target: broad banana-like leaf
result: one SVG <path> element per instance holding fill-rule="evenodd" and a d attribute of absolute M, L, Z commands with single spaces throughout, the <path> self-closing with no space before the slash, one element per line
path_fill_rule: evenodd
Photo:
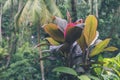
<path fill-rule="evenodd" d="M 55 68 L 54 67 L 53 72 L 60 72 L 70 74 L 76 76 L 77 76 L 77 72 L 73 69 L 68 67 L 56 67 L 58 68 Z"/>
<path fill-rule="evenodd" d="M 90 45 L 95 38 L 96 36 L 96 31 L 98 23 L 96 17 L 94 15 L 90 15 L 86 18 L 85 23 L 85 25 L 83 33 L 84 33 L 85 38 L 87 45 L 87 46 L 91 46 Z"/>
<path fill-rule="evenodd" d="M 81 36 L 77 41 L 84 54 L 86 47 L 87 49 L 87 45 L 85 41 L 85 36 L 84 38 L 83 32 Z"/>
<path fill-rule="evenodd" d="M 118 50 L 118 48 L 111 46 L 112 47 L 108 47 L 103 50 L 105 51 L 114 51 Z"/>
<path fill-rule="evenodd" d="M 50 44 L 56 46 L 61 44 L 59 43 L 52 38 L 50 37 L 46 38 L 45 38 Z"/>
<path fill-rule="evenodd" d="M 62 31 L 60 30 L 59 29 L 57 25 L 52 23 L 50 23 L 48 24 L 43 27 L 46 33 L 47 33 L 55 40 L 60 43 L 63 43 L 64 41 L 64 36 Z"/>
<path fill-rule="evenodd" d="M 92 57 L 99 54 L 99 53 L 104 51 L 104 47 L 105 49 L 110 41 L 110 39 L 106 39 L 102 41 L 96 45 L 94 49 L 93 49 L 89 55 L 91 57 Z"/>

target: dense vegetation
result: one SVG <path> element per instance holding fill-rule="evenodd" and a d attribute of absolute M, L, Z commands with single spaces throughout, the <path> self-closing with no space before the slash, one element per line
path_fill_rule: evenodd
<path fill-rule="evenodd" d="M 120 0 L 0 0 L 0 80 L 120 80 L 120 26 Z M 66 31 L 66 37 L 65 35 L 58 26 L 66 27 L 67 23 L 69 28 Z M 82 51 L 82 55 L 76 56 L 76 50 L 77 52 L 76 46 L 79 46 L 82 48 L 77 51 Z M 96 37 L 99 43 L 95 44 L 91 44 L 93 41 Z M 83 33 L 82 31 L 79 33 L 81 26 L 84 26 Z M 81 23 L 75 23 L 78 19 L 82 20 Z M 75 24 L 81 24 L 76 28 L 70 28 L 76 26 Z M 97 30 L 99 33 L 99 37 L 97 37 Z M 58 48 L 53 49 L 55 45 Z M 73 24 L 69 24 L 71 21 Z M 71 55 L 68 55 L 72 53 L 75 53 Z M 74 60 L 73 58 L 74 55 Z"/>

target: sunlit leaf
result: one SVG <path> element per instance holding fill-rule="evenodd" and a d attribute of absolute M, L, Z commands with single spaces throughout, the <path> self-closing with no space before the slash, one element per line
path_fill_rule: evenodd
<path fill-rule="evenodd" d="M 113 69 L 120 77 L 120 71 L 119 71 L 114 68 Z"/>
<path fill-rule="evenodd" d="M 91 57 L 92 57 L 99 54 L 99 53 L 104 51 L 104 47 L 105 49 L 110 41 L 110 39 L 106 39 L 102 41 L 96 45 L 94 49 L 93 49 L 89 55 Z"/>
<path fill-rule="evenodd" d="M 114 51 L 118 50 L 118 48 L 111 46 L 112 47 L 108 47 L 103 50 L 105 51 Z"/>
<path fill-rule="evenodd" d="M 67 67 L 56 67 L 58 68 L 54 68 L 53 71 L 54 72 L 60 72 L 70 74 L 76 76 L 77 76 L 77 74 L 75 70 L 71 68 Z"/>
<path fill-rule="evenodd" d="M 104 58 L 103 60 L 105 63 L 103 66 L 107 67 L 111 69 L 116 73 L 117 73 L 118 76 L 120 76 L 120 71 L 119 73 L 120 65 L 120 55 L 119 53 L 116 57 L 110 58 Z"/>
<path fill-rule="evenodd" d="M 96 31 L 98 23 L 96 17 L 92 15 L 90 15 L 86 18 L 85 23 L 84 32 L 83 30 L 85 38 L 85 39 L 88 46 L 90 46 L 90 45 L 95 38 L 96 34 Z"/>
<path fill-rule="evenodd" d="M 49 41 L 48 42 L 52 45 L 59 45 L 59 43 L 52 38 L 50 37 L 49 37 L 45 39 Z"/>
<path fill-rule="evenodd" d="M 82 75 L 77 77 L 81 80 L 92 80 L 86 75 Z"/>
<path fill-rule="evenodd" d="M 57 25 L 52 23 L 50 23 L 48 24 L 43 27 L 46 33 L 48 33 L 52 38 L 58 42 L 63 43 L 64 41 L 64 36 L 62 31 L 60 31 Z"/>

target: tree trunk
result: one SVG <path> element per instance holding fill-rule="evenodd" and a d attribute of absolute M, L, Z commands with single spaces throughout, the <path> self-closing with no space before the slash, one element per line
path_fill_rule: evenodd
<path fill-rule="evenodd" d="M 90 14 L 93 15 L 93 4 L 94 0 L 90 0 Z"/>
<path fill-rule="evenodd" d="M 98 0 L 96 0 L 96 16 L 98 19 Z"/>
<path fill-rule="evenodd" d="M 0 13 L 0 44 L 2 44 L 2 27 L 1 29 L 2 25 L 1 27 L 2 21 L 2 3 L 0 9 L 1 10 Z"/>
<path fill-rule="evenodd" d="M 45 80 L 44 73 L 44 67 L 43 62 L 44 61 L 40 60 L 40 66 L 42 78 L 42 80 Z M 40 42 L 40 27 L 38 23 L 37 30 L 38 41 L 38 45 Z M 40 58 L 41 60 L 42 56 L 41 46 L 38 47 L 39 51 Z"/>
<path fill-rule="evenodd" d="M 15 26 L 12 25 L 14 24 L 11 25 L 9 26 L 14 28 L 13 31 L 14 32 L 11 32 L 10 40 L 9 43 L 8 48 L 8 52 L 9 54 L 8 59 L 6 63 L 6 68 L 9 66 L 12 54 L 16 53 L 17 45 L 18 39 L 17 34 L 19 33 L 15 30 Z M 13 14 L 14 7 L 12 5 L 11 10 L 11 21 L 10 19 L 11 23 L 15 23 L 13 22 L 14 16 L 14 12 Z M 11 0 L 11 4 L 13 5 L 13 0 Z"/>
<path fill-rule="evenodd" d="M 23 0 L 19 0 L 18 3 L 18 13 L 22 8 Z"/>
<path fill-rule="evenodd" d="M 71 6 L 72 16 L 72 20 L 74 23 L 77 19 L 77 13 L 76 6 L 77 0 L 71 0 Z"/>

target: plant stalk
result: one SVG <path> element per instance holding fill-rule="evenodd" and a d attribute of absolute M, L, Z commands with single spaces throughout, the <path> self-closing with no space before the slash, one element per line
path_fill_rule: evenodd
<path fill-rule="evenodd" d="M 40 66 L 42 78 L 42 80 L 45 80 L 44 73 L 44 67 L 43 62 L 44 61 L 40 60 Z M 37 29 L 38 41 L 38 45 L 40 42 L 40 28 L 39 23 Z M 40 59 L 42 58 L 42 53 L 41 46 L 38 47 L 39 51 Z"/>

